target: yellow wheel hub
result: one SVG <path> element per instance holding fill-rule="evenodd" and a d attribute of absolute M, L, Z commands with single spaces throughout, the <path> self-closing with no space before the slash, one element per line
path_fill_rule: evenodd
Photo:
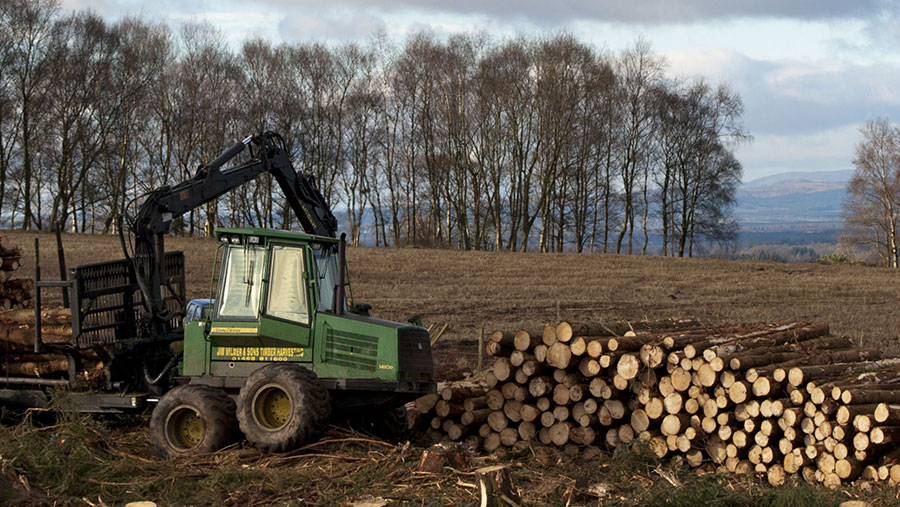
<path fill-rule="evenodd" d="M 195 447 L 200 443 L 203 438 L 205 430 L 204 422 L 197 411 L 190 407 L 182 406 L 173 411 L 168 419 L 167 428 L 167 435 L 171 444 L 176 447 L 182 449 L 190 449 Z"/>
<path fill-rule="evenodd" d="M 259 391 L 254 400 L 254 414 L 257 421 L 263 427 L 271 430 L 275 430 L 279 429 L 285 425 L 291 417 L 293 408 L 293 402 L 287 393 L 278 386 L 271 385 L 265 387 Z"/>

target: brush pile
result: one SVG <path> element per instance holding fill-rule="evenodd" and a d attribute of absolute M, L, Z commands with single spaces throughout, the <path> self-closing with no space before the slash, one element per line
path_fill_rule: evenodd
<path fill-rule="evenodd" d="M 416 401 L 417 410 L 434 440 L 465 440 L 490 452 L 523 450 L 536 443 L 559 446 L 589 458 L 601 449 L 642 443 L 660 458 L 679 455 L 692 467 L 723 473 L 763 473 L 773 485 L 783 484 L 788 474 L 801 474 L 805 480 L 834 486 L 860 477 L 900 483 L 900 359 L 884 359 L 878 350 L 856 347 L 848 338 L 830 336 L 828 325 L 800 322 L 779 325 L 703 327 L 692 321 L 669 321 L 668 325 L 646 324 L 619 336 L 614 325 L 568 322 L 538 330 L 493 333 L 485 351 L 494 358 L 483 383 L 454 384 Z"/>
<path fill-rule="evenodd" d="M 0 237 L 0 310 L 28 308 L 33 302 L 34 292 L 33 280 L 29 278 L 14 278 L 14 273 L 20 268 L 22 252 L 20 248 L 10 245 L 5 237 Z"/>

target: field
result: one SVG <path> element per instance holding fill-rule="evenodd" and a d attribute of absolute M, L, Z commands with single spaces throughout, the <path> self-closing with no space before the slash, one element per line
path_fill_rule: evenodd
<path fill-rule="evenodd" d="M 350 248 L 348 253 L 354 297 L 374 305 L 374 316 L 402 321 L 415 314 L 438 329 L 448 325 L 437 351 L 441 375 L 473 367 L 478 333 L 502 329 L 513 330 L 568 318 L 606 321 L 692 317 L 708 324 L 806 320 L 830 323 L 833 334 L 849 335 L 859 344 L 899 353 L 900 287 L 896 271 L 853 265 L 789 264 L 628 256 L 437 251 L 433 250 Z M 36 419 L 0 427 L 0 503 L 5 497 L 23 504 L 43 503 L 86 504 L 151 499 L 167 504 L 341 504 L 368 495 L 416 505 L 453 505 L 476 502 L 471 473 L 460 471 L 434 476 L 415 473 L 418 447 L 394 446 L 337 427 L 321 442 L 287 455 L 264 456 L 249 448 L 237 448 L 192 462 L 166 463 L 154 457 L 142 417 L 134 420 L 76 418 L 47 422 L 43 414 L 32 414 Z M 677 463 L 660 464 L 636 451 L 620 452 L 584 466 L 555 451 L 536 449 L 514 461 L 513 476 L 529 503 L 541 505 L 606 503 L 622 505 L 832 505 L 859 495 L 879 506 L 896 503 L 896 490 L 860 486 L 836 492 L 796 484 L 772 490 L 753 478 L 698 477 Z M 207 240 L 172 238 L 167 246 L 186 252 L 189 297 L 207 297 L 215 243 Z M 117 236 L 65 236 L 63 241 L 69 266 L 121 257 Z M 58 278 L 54 236 L 40 235 L 43 278 Z M 9 232 L 10 239 L 26 250 L 21 276 L 31 276 L 34 234 Z M 48 295 L 58 302 L 56 291 Z"/>

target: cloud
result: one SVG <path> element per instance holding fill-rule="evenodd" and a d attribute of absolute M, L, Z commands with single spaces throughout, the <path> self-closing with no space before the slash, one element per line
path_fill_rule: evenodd
<path fill-rule="evenodd" d="M 796 59 L 771 60 L 750 58 L 736 51 L 713 49 L 691 49 L 687 50 L 666 50 L 661 52 L 669 62 L 670 74 L 674 76 L 701 77 L 713 83 L 726 82 L 742 97 L 745 107 L 744 122 L 753 135 L 763 134 L 782 135 L 790 133 L 807 134 L 848 125 L 858 125 L 878 116 L 900 118 L 900 91 L 893 85 L 900 81 L 900 66 L 885 62 L 877 64 L 861 64 L 839 59 L 802 60 Z"/>
<path fill-rule="evenodd" d="M 308 8 L 317 9 L 336 5 L 356 9 L 376 9 L 386 11 L 435 11 L 482 15 L 512 19 L 526 19 L 540 25 L 563 23 L 580 19 L 645 24 L 691 23 L 704 21 L 753 17 L 817 20 L 856 18 L 869 19 L 893 8 L 888 0 L 754 0 L 645 0 L 638 2 L 624 2 L 620 0 L 570 0 L 566 2 L 548 2 L 544 0 L 457 0 L 453 2 L 438 0 L 310 0 L 299 2 L 292 0 L 263 0 L 268 4 L 283 8 Z"/>
<path fill-rule="evenodd" d="M 851 169 L 855 146 L 859 138 L 858 125 L 850 124 L 809 134 L 768 134 L 756 136 L 753 143 L 739 148 L 736 153 L 745 168 L 744 181 L 749 181 L 769 174 L 793 171 L 821 171 Z"/>
<path fill-rule="evenodd" d="M 356 13 L 347 13 L 319 12 L 304 14 L 294 12 L 287 14 L 278 25 L 279 32 L 283 40 L 308 40 L 313 39 L 320 40 L 324 39 L 331 40 L 364 39 L 385 28 L 385 22 L 378 16 L 362 12 Z"/>

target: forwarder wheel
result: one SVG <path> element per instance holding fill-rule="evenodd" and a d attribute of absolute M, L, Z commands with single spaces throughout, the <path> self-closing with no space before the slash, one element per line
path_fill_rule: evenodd
<path fill-rule="evenodd" d="M 330 395 L 313 372 L 299 365 L 279 363 L 264 366 L 250 374 L 241 389 L 238 406 L 237 417 L 240 428 L 249 442 L 261 450 L 272 452 L 281 452 L 294 449 L 318 437 L 327 427 L 331 410 Z"/>
<path fill-rule="evenodd" d="M 235 403 L 226 393 L 221 390 L 206 386 L 189 384 L 175 387 L 162 397 L 152 413 L 150 424 L 151 436 L 155 449 L 160 456 L 170 459 L 181 456 L 209 453 L 218 450 L 232 442 L 235 432 Z"/>

